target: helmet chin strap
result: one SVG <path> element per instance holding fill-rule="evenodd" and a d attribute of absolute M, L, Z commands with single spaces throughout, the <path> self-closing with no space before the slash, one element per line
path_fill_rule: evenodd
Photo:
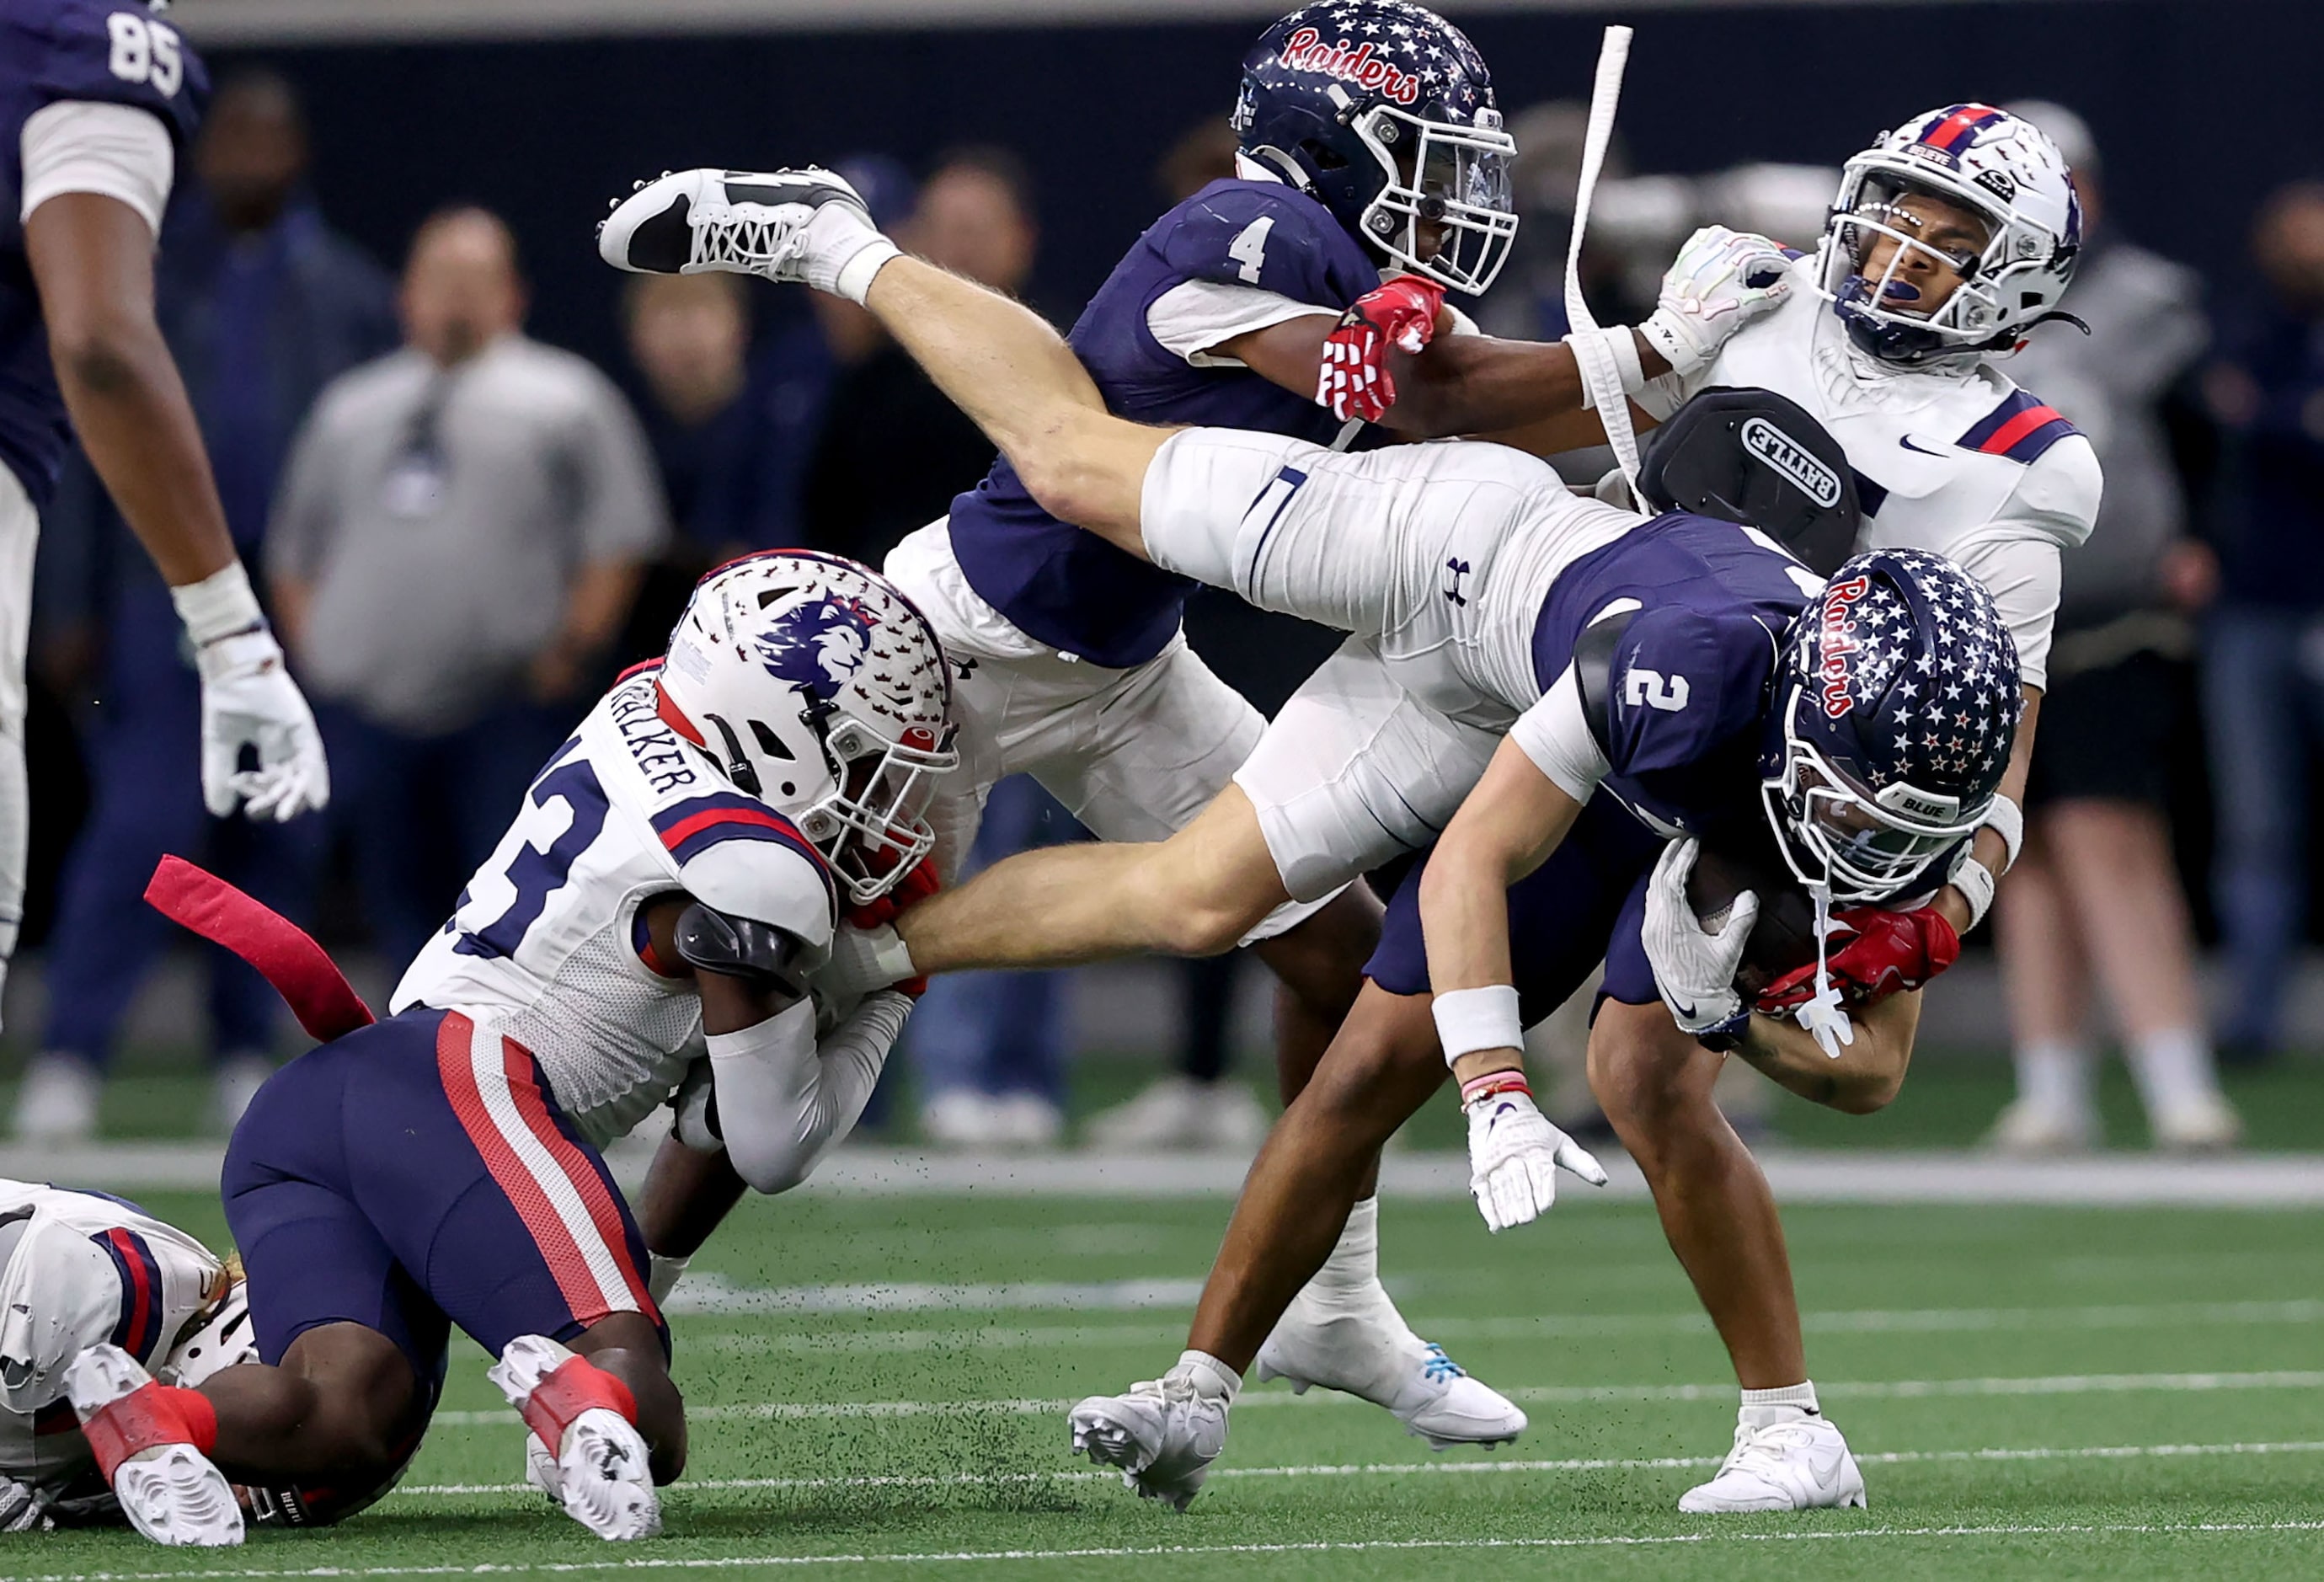
<path fill-rule="evenodd" d="M 1829 1059 L 1839 1059 L 1841 1047 L 1854 1042 L 1854 1028 L 1829 972 L 1828 941 L 1831 930 L 1831 887 L 1828 876 L 1807 885 L 1815 911 L 1815 929 L 1817 939 L 1817 972 L 1814 995 L 1795 1011 L 1796 1019 L 1811 1034 Z"/>

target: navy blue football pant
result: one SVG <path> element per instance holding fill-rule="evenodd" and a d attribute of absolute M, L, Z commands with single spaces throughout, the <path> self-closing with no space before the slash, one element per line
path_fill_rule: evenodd
<path fill-rule="evenodd" d="M 382 1333 L 402 1351 L 423 1383 L 440 1371 L 449 1325 L 456 1325 L 494 1356 L 520 1335 L 568 1340 L 613 1312 L 637 1312 L 662 1324 L 643 1278 L 650 1263 L 641 1233 L 601 1157 L 566 1117 L 528 1050 L 459 1013 L 417 1007 L 304 1054 L 276 1073 L 257 1095 L 229 1143 L 221 1182 L 227 1224 L 247 1269 L 254 1338 L 263 1361 L 276 1365 L 301 1333 L 329 1323 L 352 1322 Z"/>
<path fill-rule="evenodd" d="M 93 803 L 62 873 L 58 916 L 49 941 L 50 1011 L 42 1047 L 105 1063 L 110 1059 L 121 1019 L 172 930 L 141 897 L 157 862 L 167 852 L 204 864 L 294 920 L 309 911 L 327 827 L 312 814 L 283 825 L 209 818 L 202 803 L 199 773 L 199 682 L 180 646 L 180 624 L 159 585 L 124 595 L 111 627 L 103 705 L 88 743 Z M 209 1000 L 216 1053 L 271 1051 L 282 1009 L 276 995 L 254 971 L 227 952 L 205 945 L 210 972 Z"/>
<path fill-rule="evenodd" d="M 1546 863 L 1508 891 L 1511 956 L 1523 1025 L 1529 1027 L 1548 1017 L 1585 982 L 1602 959 L 1606 971 L 1600 997 L 1635 1005 L 1654 1003 L 1659 996 L 1641 939 L 1646 884 L 1664 842 L 1620 807 L 1610 795 L 1594 797 Z M 1430 986 L 1417 901 L 1425 861 L 1414 865 L 1386 910 L 1381 941 L 1365 969 L 1367 976 L 1389 994 L 1428 994 Z"/>
<path fill-rule="evenodd" d="M 474 724 L 440 735 L 417 735 L 379 724 L 351 707 L 317 702 L 317 711 L 331 767 L 336 816 L 348 835 L 365 915 L 377 945 L 400 971 L 451 915 L 464 884 L 490 855 L 515 818 L 532 779 L 576 725 L 586 702 L 574 704 L 569 716 L 519 702 L 503 706 Z"/>

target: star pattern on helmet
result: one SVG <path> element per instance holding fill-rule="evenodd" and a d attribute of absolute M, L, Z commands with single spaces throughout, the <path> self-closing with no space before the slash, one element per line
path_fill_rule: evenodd
<path fill-rule="evenodd" d="M 1494 106 L 1489 75 L 1482 58 L 1461 30 L 1434 11 L 1406 0 L 1323 0 L 1287 15 L 1271 32 L 1281 36 L 1296 36 L 1301 29 L 1314 29 L 1321 37 L 1321 48 L 1327 52 L 1344 45 L 1347 54 L 1368 49 L 1366 60 L 1413 78 L 1451 120 L 1471 123 L 1478 110 Z"/>
<path fill-rule="evenodd" d="M 1918 550 L 1885 550 L 1859 558 L 1841 571 L 1803 618 L 1815 624 L 1799 658 L 1804 678 L 1830 708 L 1856 711 L 1892 748 L 1861 765 L 1876 792 L 1901 781 L 1926 791 L 1967 797 L 1986 794 L 2006 755 L 2022 708 L 2015 643 L 1987 591 L 1953 561 Z"/>

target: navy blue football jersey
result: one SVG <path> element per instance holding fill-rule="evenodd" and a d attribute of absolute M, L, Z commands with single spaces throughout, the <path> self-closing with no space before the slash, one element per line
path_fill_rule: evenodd
<path fill-rule="evenodd" d="M 1629 604 L 1597 685 L 1584 688 L 1591 727 L 1612 768 L 1599 786 L 1654 828 L 1713 837 L 1738 821 L 1756 827 L 1758 817 L 1757 763 L 1781 638 L 1822 581 L 1784 552 L 1734 524 L 1675 513 L 1657 519 L 1576 561 L 1555 579 L 1534 634 L 1535 668 L 1545 690 L 1574 660 L 1585 631 L 1618 604 Z"/>
<path fill-rule="evenodd" d="M 182 157 L 192 138 L 208 86 L 204 68 L 173 27 L 136 0 L 0 0 L 0 459 L 15 474 L 37 505 L 46 502 L 70 440 L 65 412 L 53 372 L 21 225 L 22 134 L 25 122 L 42 108 L 59 101 L 104 101 L 140 106 L 161 117 Z"/>
<path fill-rule="evenodd" d="M 1114 414 L 1153 424 L 1237 428 L 1332 444 L 1342 425 L 1327 410 L 1240 366 L 1197 367 L 1157 342 L 1148 328 L 1148 309 L 1173 288 L 1193 281 L 1248 286 L 1337 313 L 1379 283 L 1379 268 L 1319 203 L 1281 184 L 1233 180 L 1213 183 L 1162 217 L 1130 250 L 1077 320 L 1068 338 Z M 1154 658 L 1177 630 L 1185 599 L 1195 586 L 1051 516 L 1032 500 L 1004 458 L 976 487 L 955 497 L 950 519 L 954 552 L 972 587 L 1021 630 L 1044 643 L 1101 665 L 1123 669 Z"/>

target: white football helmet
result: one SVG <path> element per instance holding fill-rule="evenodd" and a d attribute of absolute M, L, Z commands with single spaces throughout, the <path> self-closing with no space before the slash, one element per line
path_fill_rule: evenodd
<path fill-rule="evenodd" d="M 878 899 L 929 852 L 935 838 L 925 816 L 936 777 L 954 767 L 950 675 L 936 636 L 909 599 L 876 572 L 840 556 L 779 549 L 743 558 L 710 572 L 699 584 L 675 630 L 659 680 L 660 717 L 737 789 L 792 819 L 859 904 Z"/>
<path fill-rule="evenodd" d="M 1919 365 L 1958 364 L 2014 349 L 2032 326 L 2052 315 L 2071 280 L 2082 241 L 2082 213 L 2070 170 L 2053 141 L 2030 121 L 1989 106 L 1962 103 L 1914 117 L 1847 162 L 1819 251 L 1820 286 L 1861 348 L 1882 361 Z M 1977 215 L 1987 227 L 1982 246 L 1973 253 L 1929 247 L 1914 234 L 1918 224 L 1900 201 L 1914 192 L 1931 195 Z M 1902 271 L 1915 248 L 1936 254 L 1962 275 L 1961 284 L 1932 310 L 1914 308 L 1917 291 Z M 1876 239 L 1885 236 L 1898 244 L 1876 281 L 1863 273 Z"/>
<path fill-rule="evenodd" d="M 230 1366 L 260 1361 L 250 1318 L 247 1279 L 235 1276 L 218 1301 L 198 1326 L 180 1338 L 153 1373 L 162 1383 L 191 1389 Z"/>

